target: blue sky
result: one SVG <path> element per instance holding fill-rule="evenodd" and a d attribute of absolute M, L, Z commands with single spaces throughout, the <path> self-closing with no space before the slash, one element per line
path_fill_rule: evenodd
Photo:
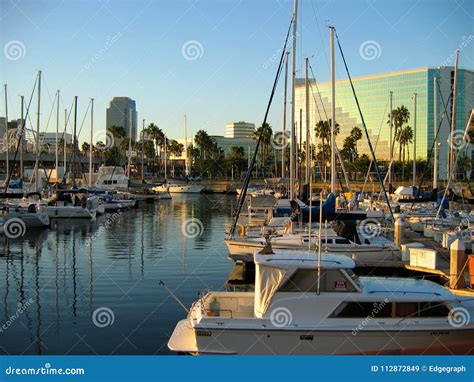
<path fill-rule="evenodd" d="M 142 119 L 158 124 L 171 138 L 183 138 L 183 114 L 187 114 L 191 134 L 202 128 L 213 134 L 223 134 L 226 122 L 243 120 L 261 124 L 278 61 L 277 56 L 282 44 L 293 11 L 293 1 L 263 0 L 244 1 L 234 0 L 192 1 L 150 0 L 86 0 L 80 1 L 0 0 L 0 39 L 2 50 L 0 72 L 1 83 L 7 83 L 9 88 L 9 117 L 17 117 L 19 112 L 19 95 L 30 96 L 37 69 L 43 70 L 42 130 L 55 131 L 54 116 L 47 127 L 55 91 L 61 89 L 61 109 L 69 108 L 76 94 L 79 98 L 78 120 L 82 121 L 90 97 L 95 98 L 95 126 L 97 130 L 105 130 L 105 111 L 112 96 L 128 96 L 136 100 L 140 124 Z M 474 1 L 423 0 L 378 0 L 330 1 L 308 0 L 300 2 L 298 58 L 297 66 L 300 73 L 302 58 L 308 57 L 319 81 L 328 80 L 328 25 L 332 23 L 337 29 L 351 72 L 355 76 L 443 64 L 465 39 L 474 34 Z M 281 127 L 282 80 L 270 116 L 270 123 L 276 130 Z M 471 42 L 460 55 L 460 66 L 473 69 L 474 65 L 474 41 L 471 37 Z M 378 52 L 376 59 L 365 60 L 359 48 L 367 41 L 375 41 Z M 338 57 L 337 78 L 344 78 L 345 73 Z M 81 133 L 81 140 L 87 138 L 89 126 L 87 121 Z M 0 115 L 4 115 L 3 94 Z"/>

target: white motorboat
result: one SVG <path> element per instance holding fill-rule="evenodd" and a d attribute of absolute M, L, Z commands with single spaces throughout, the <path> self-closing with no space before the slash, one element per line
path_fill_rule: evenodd
<path fill-rule="evenodd" d="M 92 176 L 93 187 L 103 190 L 108 191 L 117 191 L 121 190 L 123 191 L 128 190 L 129 184 L 129 177 L 125 173 L 123 167 L 111 166 L 106 166 L 102 165 L 99 168 L 97 173 L 93 173 Z M 85 175 L 88 177 L 88 174 Z"/>
<path fill-rule="evenodd" d="M 194 183 L 186 183 L 182 184 L 174 183 L 165 183 L 165 184 L 158 186 L 153 187 L 152 190 L 161 193 L 183 193 L 194 194 L 203 192 L 204 187 L 203 185 Z"/>
<path fill-rule="evenodd" d="M 474 334 L 474 299 L 470 296 L 458 294 L 438 284 L 425 280 L 405 278 L 370 277 L 357 277 L 351 272 L 355 262 L 347 257 L 326 253 L 319 258 L 315 253 L 272 250 L 254 254 L 256 279 L 255 291 L 247 292 L 233 291 L 209 292 L 193 303 L 187 318 L 178 323 L 168 343 L 168 348 L 175 352 L 183 352 L 197 355 L 218 354 L 334 355 L 349 354 L 454 354 L 465 354 L 472 350 Z"/>

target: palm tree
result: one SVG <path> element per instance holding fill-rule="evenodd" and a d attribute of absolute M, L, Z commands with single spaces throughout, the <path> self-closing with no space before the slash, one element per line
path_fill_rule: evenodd
<path fill-rule="evenodd" d="M 155 148 L 154 152 L 153 163 L 154 169 L 156 166 L 156 154 L 157 152 L 159 157 L 161 153 L 162 152 L 157 149 L 162 147 L 164 142 L 164 134 L 162 130 L 157 126 L 153 123 L 152 123 L 148 125 L 148 126 L 145 130 L 145 131 L 147 135 L 154 143 Z"/>
<path fill-rule="evenodd" d="M 207 133 L 207 132 L 203 130 L 199 130 L 196 134 L 194 138 L 194 140 L 197 146 L 199 146 L 200 152 L 200 158 L 205 160 L 206 152 L 210 149 L 212 140 L 211 139 Z"/>
<path fill-rule="evenodd" d="M 394 129 L 394 133 L 393 140 L 399 142 L 399 161 L 401 161 L 402 151 L 402 144 L 400 143 L 400 139 L 401 131 L 403 130 L 403 126 L 409 121 L 410 117 L 410 113 L 407 108 L 403 105 L 400 106 L 393 110 L 392 111 L 392 117 Z M 389 119 L 387 122 L 390 126 L 390 114 L 388 114 Z M 392 154 L 393 156 L 394 145 L 392 145 Z"/>
<path fill-rule="evenodd" d="M 261 137 L 261 146 L 262 148 L 260 153 L 261 165 L 263 167 L 264 167 L 267 156 L 268 158 L 269 147 L 271 142 L 272 136 L 273 135 L 271 126 L 267 123 L 264 123 L 255 131 L 253 135 L 253 139 L 257 140 Z"/>
<path fill-rule="evenodd" d="M 90 148 L 90 144 L 87 142 L 83 142 L 81 149 L 82 149 L 83 153 L 85 153 L 89 152 Z"/>
<path fill-rule="evenodd" d="M 107 129 L 112 135 L 114 139 L 114 147 L 116 143 L 116 140 L 120 140 L 126 136 L 124 128 L 121 126 L 116 126 L 114 125 Z"/>
<path fill-rule="evenodd" d="M 401 148 L 403 151 L 403 169 L 405 166 L 405 149 L 407 149 L 408 153 L 408 157 L 409 155 L 409 145 L 413 142 L 413 138 L 414 136 L 412 127 L 408 125 L 407 125 L 403 127 L 398 131 L 399 138 L 398 140 Z"/>
<path fill-rule="evenodd" d="M 326 121 L 319 120 L 315 127 L 315 136 L 321 140 L 321 144 L 319 145 L 321 154 L 322 154 L 322 159 L 325 171 L 326 171 L 326 153 L 330 158 L 331 154 L 331 130 L 332 120 L 330 119 Z M 340 130 L 339 124 L 336 123 L 334 133 L 336 137 L 339 134 Z"/>
<path fill-rule="evenodd" d="M 170 154 L 176 157 L 180 157 L 182 154 L 184 150 L 184 145 L 180 143 L 175 140 L 171 140 L 170 144 L 169 145 L 169 150 Z"/>

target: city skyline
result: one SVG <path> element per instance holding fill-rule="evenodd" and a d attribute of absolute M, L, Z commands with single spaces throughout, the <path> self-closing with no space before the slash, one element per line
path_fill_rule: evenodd
<path fill-rule="evenodd" d="M 74 94 L 79 96 L 78 120 L 82 120 L 90 98 L 95 98 L 94 130 L 105 132 L 107 105 L 114 96 L 126 96 L 137 101 L 139 130 L 143 119 L 148 123 L 155 122 L 169 136 L 178 138 L 184 135 L 183 115 L 187 113 L 189 136 L 201 128 L 213 135 L 220 135 L 228 122 L 244 120 L 260 125 L 292 12 L 292 1 L 256 2 L 231 1 L 217 5 L 206 2 L 141 2 L 115 4 L 105 1 L 95 7 L 89 3 L 78 3 L 65 7 L 59 2 L 40 2 L 24 1 L 17 3 L 2 3 L 2 84 L 7 82 L 9 91 L 9 120 L 17 118 L 19 113 L 19 94 L 29 98 L 38 68 L 43 71 L 43 83 L 41 127 L 44 132 L 54 132 L 54 123 L 47 124 L 56 89 L 61 89 L 61 109 L 70 108 Z M 328 34 L 326 24 L 335 24 L 353 77 L 423 67 L 452 66 L 454 50 L 460 49 L 460 68 L 473 68 L 472 29 L 469 2 L 442 1 L 434 8 L 427 1 L 414 4 L 407 2 L 388 3 L 359 1 L 344 3 L 345 12 L 339 12 L 333 2 L 303 1 L 300 8 L 300 38 L 298 49 L 297 76 L 302 77 L 302 58 L 309 56 L 318 81 L 327 81 Z M 281 111 L 282 83 L 281 79 L 269 118 L 270 124 L 278 131 L 281 127 Z M 336 78 L 346 78 L 338 52 Z M 88 121 L 79 134 L 80 141 L 88 140 Z M 418 53 L 421 43 L 426 46 L 423 56 Z M 2 96 L 0 115 L 4 115 L 4 101 Z"/>

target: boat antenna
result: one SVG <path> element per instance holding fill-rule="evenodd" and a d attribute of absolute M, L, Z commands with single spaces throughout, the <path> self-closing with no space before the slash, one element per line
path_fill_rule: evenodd
<path fill-rule="evenodd" d="M 235 231 L 237 224 L 244 202 L 246 198 L 247 190 L 252 172 L 255 165 L 257 155 L 264 131 L 264 127 L 267 123 L 267 119 L 269 112 L 274 96 L 280 75 L 282 71 L 284 58 L 292 24 L 293 24 L 293 18 L 292 18 L 289 25 L 285 41 L 273 85 L 269 100 L 268 101 L 262 125 L 255 149 L 244 180 L 242 190 L 238 200 L 238 204 L 237 211 L 235 215 L 235 218 L 228 236 L 232 237 Z"/>
<path fill-rule="evenodd" d="M 335 29 L 334 30 L 337 42 L 341 55 L 345 68 L 351 87 L 359 113 L 367 140 L 370 151 L 372 156 L 373 162 L 383 194 L 389 210 L 391 217 L 393 223 L 394 221 L 394 216 L 381 174 L 377 161 L 373 147 L 370 139 L 366 124 L 360 106 L 350 73 L 347 64 L 340 42 L 339 37 Z"/>

